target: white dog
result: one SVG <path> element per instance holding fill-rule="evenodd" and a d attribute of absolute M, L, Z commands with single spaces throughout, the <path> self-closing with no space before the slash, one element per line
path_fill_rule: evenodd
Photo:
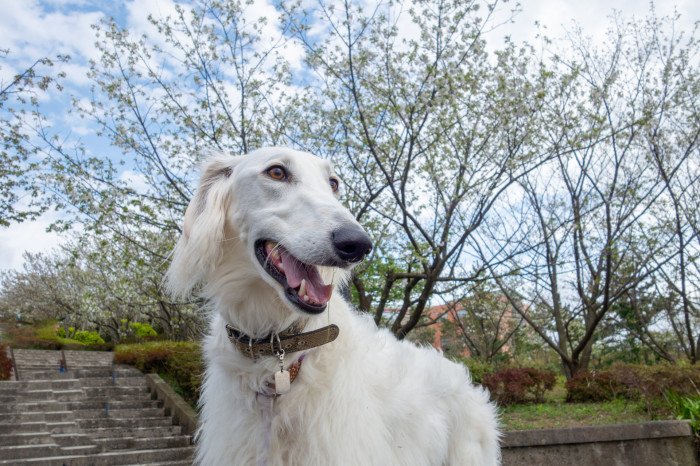
<path fill-rule="evenodd" d="M 349 269 L 372 249 L 368 236 L 338 200 L 339 183 L 329 163 L 312 155 L 283 148 L 265 148 L 241 157 L 217 156 L 207 163 L 196 194 L 187 209 L 182 236 L 176 247 L 167 277 L 171 291 L 186 296 L 199 281 L 212 314 L 210 331 L 204 342 L 206 369 L 201 398 L 201 414 L 196 459 L 199 464 L 208 465 L 490 465 L 499 463 L 498 426 L 494 407 L 483 389 L 473 386 L 466 369 L 443 358 L 437 351 L 395 339 L 387 330 L 378 330 L 372 320 L 351 310 L 336 289 L 348 279 Z"/>

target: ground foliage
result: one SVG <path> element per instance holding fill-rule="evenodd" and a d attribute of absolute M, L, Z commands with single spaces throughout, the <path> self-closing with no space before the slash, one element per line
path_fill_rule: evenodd
<path fill-rule="evenodd" d="M 192 405 L 195 406 L 199 397 L 204 369 L 201 348 L 198 343 L 186 342 L 158 341 L 149 343 L 118 345 L 114 350 L 114 363 L 119 364 L 128 364 L 134 366 L 143 372 L 150 373 L 157 373 L 172 385 L 174 389 Z"/>
<path fill-rule="evenodd" d="M 566 382 L 567 401 L 574 402 L 606 401 L 618 398 L 642 402 L 648 414 L 652 419 L 658 412 L 666 412 L 670 409 L 675 409 L 678 405 L 669 399 L 669 394 L 673 396 L 688 397 L 692 399 L 700 397 L 700 367 L 693 365 L 687 365 L 677 366 L 665 364 L 658 364 L 653 366 L 637 365 L 617 365 L 609 370 L 583 372 Z"/>
<path fill-rule="evenodd" d="M 8 354 L 5 346 L 0 344 L 0 380 L 8 380 L 11 378 L 13 365 L 12 364 L 12 360 Z"/>
<path fill-rule="evenodd" d="M 514 368 L 501 370 L 491 374 L 483 376 L 482 383 L 489 391 L 493 400 L 502 406 L 532 402 L 539 403 L 543 401 L 545 393 L 553 388 L 556 382 L 556 375 L 554 372 L 528 367 L 522 368 Z"/>
<path fill-rule="evenodd" d="M 60 329 L 55 321 L 51 320 L 34 326 L 21 326 L 8 329 L 6 335 L 6 343 L 10 345 L 14 348 L 35 349 L 56 350 L 80 350 L 109 351 L 114 348 L 114 344 L 105 342 L 96 332 L 80 331 L 73 332 L 74 334 L 73 338 L 66 338 L 58 335 Z M 63 333 L 65 336 L 65 329 Z"/>

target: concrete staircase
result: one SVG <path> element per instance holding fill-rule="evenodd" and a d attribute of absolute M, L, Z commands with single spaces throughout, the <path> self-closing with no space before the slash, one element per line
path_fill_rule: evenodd
<path fill-rule="evenodd" d="M 144 375 L 135 368 L 128 366 L 112 366 L 112 352 L 65 351 L 68 372 L 59 372 L 61 351 L 15 349 L 14 353 L 19 372 L 19 381 L 0 381 L 0 464 L 22 465 L 27 464 L 56 465 L 191 465 L 193 452 L 190 435 L 182 435 L 180 426 L 175 426 L 159 402 L 151 398 Z"/>

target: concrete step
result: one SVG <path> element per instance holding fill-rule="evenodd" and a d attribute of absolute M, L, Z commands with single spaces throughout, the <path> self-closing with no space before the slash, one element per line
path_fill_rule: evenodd
<path fill-rule="evenodd" d="M 82 400 L 61 402 L 53 400 L 9 403 L 0 404 L 0 422 L 2 422 L 3 416 L 9 416 L 21 413 L 35 413 L 33 412 L 47 413 L 71 411 L 77 410 L 102 409 L 108 404 L 111 409 L 131 409 L 154 408 L 162 407 L 162 402 L 145 397 L 142 399 L 135 399 L 131 397 L 121 400 L 115 399 L 108 397 L 100 397 Z"/>
<path fill-rule="evenodd" d="M 62 447 L 66 447 L 86 445 L 97 445 L 97 443 L 92 439 L 90 435 L 83 433 L 63 433 L 61 434 L 51 434 L 51 437 L 54 443 L 55 443 Z"/>
<path fill-rule="evenodd" d="M 191 466 L 192 464 L 192 459 L 187 459 L 189 460 L 173 461 L 163 462 L 133 465 L 131 466 Z"/>
<path fill-rule="evenodd" d="M 8 382 L 9 381 L 0 382 L 0 394 L 5 394 L 5 392 L 9 392 L 43 390 L 73 389 L 79 386 L 81 380 L 77 379 L 59 379 L 55 380 L 24 380 Z"/>
<path fill-rule="evenodd" d="M 11 446 L 33 445 L 50 444 L 48 445 L 54 444 L 54 442 L 49 431 L 44 432 L 15 433 L 0 435 L 0 447 Z M 0 448 L 0 457 L 2 457 L 2 451 Z"/>
<path fill-rule="evenodd" d="M 49 370 L 26 370 L 20 367 L 17 369 L 20 373 L 20 381 L 25 380 L 53 380 L 70 379 L 75 378 L 75 375 L 69 372 L 60 372 L 59 370 L 52 368 Z"/>
<path fill-rule="evenodd" d="M 125 409 L 115 409 L 110 405 L 108 403 L 109 410 L 104 407 L 101 409 L 81 409 L 73 411 L 75 419 L 91 419 L 114 418 L 130 418 L 153 417 L 165 416 L 164 409 L 160 408 Z"/>
<path fill-rule="evenodd" d="M 169 417 L 154 417 L 152 418 L 124 419 L 113 418 L 99 419 L 81 419 L 76 421 L 82 429 L 95 429 L 117 427 L 129 428 L 140 427 L 163 427 L 172 425 L 172 419 Z"/>
<path fill-rule="evenodd" d="M 44 456 L 56 456 L 61 454 L 60 447 L 54 443 L 52 444 L 26 445 L 16 445 L 0 447 L 0 457 L 4 460 L 13 460 L 34 458 Z"/>
<path fill-rule="evenodd" d="M 124 400 L 111 399 L 107 397 L 102 397 L 87 400 L 65 403 L 66 409 L 70 410 L 93 409 L 102 409 L 108 404 L 110 410 L 137 409 L 141 409 L 158 408 L 162 407 L 163 403 L 157 400 L 153 400 L 149 398 L 145 399 L 135 399 L 131 398 Z"/>
<path fill-rule="evenodd" d="M 5 446 L 40 445 L 57 445 L 61 447 L 72 447 L 90 445 L 94 446 L 96 443 L 89 435 L 82 433 L 67 433 L 53 434 L 49 432 L 32 432 L 28 433 L 21 433 L 7 434 L 0 436 L 0 447 Z M 0 453 L 0 458 L 3 456 Z"/>
<path fill-rule="evenodd" d="M 19 365 L 20 375 L 20 381 L 27 380 L 46 380 L 77 379 L 96 377 L 107 377 L 111 378 L 114 373 L 116 378 L 137 376 L 141 373 L 135 368 L 128 366 L 114 366 L 114 371 L 112 366 L 82 367 L 78 366 L 74 368 L 69 367 L 68 372 L 60 372 L 57 365 L 41 369 L 24 368 Z"/>
<path fill-rule="evenodd" d="M 166 449 L 184 447 L 188 447 L 191 442 L 189 436 L 170 436 L 168 437 L 131 437 L 113 438 L 93 439 L 95 444 L 102 447 L 104 451 L 123 450 Z"/>
<path fill-rule="evenodd" d="M 163 464 L 191 464 L 191 459 L 194 451 L 194 447 L 183 447 L 165 450 L 151 449 L 147 450 L 119 451 L 88 455 L 59 456 L 30 458 L 19 460 L 0 460 L 0 465 L 10 464 L 15 465 L 32 464 L 50 466 L 61 466 L 65 465 L 78 466 L 101 466 L 134 465 L 142 464 L 146 465 Z"/>
<path fill-rule="evenodd" d="M 92 399 L 97 397 L 104 396 L 112 397 L 117 396 L 126 397 L 143 396 L 148 396 L 149 391 L 147 386 L 135 387 L 107 386 L 101 387 L 88 387 L 84 389 L 84 391 L 88 399 Z"/>
<path fill-rule="evenodd" d="M 33 422 L 27 422 L 0 424 L 0 435 L 4 435 L 18 433 L 28 433 L 45 432 L 47 431 L 53 434 L 70 433 L 77 433 L 81 431 L 78 425 L 71 420 L 69 421 L 43 422 L 39 421 Z"/>
<path fill-rule="evenodd" d="M 69 401 L 76 401 L 85 398 L 85 392 L 81 389 L 62 389 L 58 390 L 44 389 L 38 390 L 30 390 L 19 392 L 13 395 L 0 395 L 0 402 L 5 403 L 17 403 L 42 400 Z"/>
<path fill-rule="evenodd" d="M 46 425 L 48 429 L 53 435 L 58 434 L 64 434 L 79 433 L 81 432 L 80 427 L 76 422 L 72 421 L 65 421 L 61 422 L 47 422 Z"/>
<path fill-rule="evenodd" d="M 61 455 L 91 455 L 101 453 L 101 448 L 96 445 L 77 445 L 73 446 L 60 447 L 59 451 Z"/>
<path fill-rule="evenodd" d="M 147 437 L 179 436 L 182 432 L 181 426 L 171 425 L 167 426 L 140 427 L 136 426 L 132 427 L 113 427 L 89 429 L 90 436 L 95 439 L 110 439 L 122 437 L 144 438 Z"/>
<path fill-rule="evenodd" d="M 23 422 L 59 422 L 68 419 L 73 419 L 73 414 L 69 411 L 49 411 L 45 412 L 33 411 L 25 411 L 27 412 L 9 413 L 0 413 L 0 424 L 15 424 Z"/>
<path fill-rule="evenodd" d="M 77 389 L 73 390 L 53 390 L 53 399 L 63 402 L 66 401 L 76 401 L 80 400 L 85 399 L 86 395 L 82 389 Z"/>
<path fill-rule="evenodd" d="M 113 379 L 110 377 L 100 377 L 80 378 L 80 386 L 85 388 L 92 387 L 112 386 L 129 387 L 140 387 L 147 386 L 146 381 L 142 375 L 138 377 L 116 377 Z"/>
<path fill-rule="evenodd" d="M 33 433 L 50 431 L 49 430 L 46 422 L 37 421 L 35 422 L 24 422 L 16 423 L 12 422 L 8 423 L 0 423 L 0 435 L 6 435 L 18 433 Z"/>
<path fill-rule="evenodd" d="M 60 402 L 53 400 L 48 400 L 42 401 L 37 400 L 33 401 L 25 401 L 13 403 L 0 404 L 0 415 L 5 414 L 23 413 L 32 412 L 46 412 L 65 411 L 69 409 L 69 403 L 80 403 L 78 402 Z"/>

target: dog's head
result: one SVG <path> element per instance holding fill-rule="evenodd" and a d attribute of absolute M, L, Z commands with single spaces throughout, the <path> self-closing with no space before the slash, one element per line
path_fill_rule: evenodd
<path fill-rule="evenodd" d="M 187 294 L 197 282 L 211 280 L 217 269 L 234 261 L 236 267 L 245 267 L 273 287 L 290 308 L 313 314 L 324 312 L 332 289 L 321 277 L 319 267 L 349 268 L 363 259 L 372 248 L 370 239 L 351 214 L 338 200 L 341 187 L 328 162 L 310 154 L 283 148 L 264 148 L 241 157 L 216 156 L 206 164 L 197 190 L 186 211 L 183 233 L 175 249 L 168 275 L 169 286 L 176 294 Z"/>

